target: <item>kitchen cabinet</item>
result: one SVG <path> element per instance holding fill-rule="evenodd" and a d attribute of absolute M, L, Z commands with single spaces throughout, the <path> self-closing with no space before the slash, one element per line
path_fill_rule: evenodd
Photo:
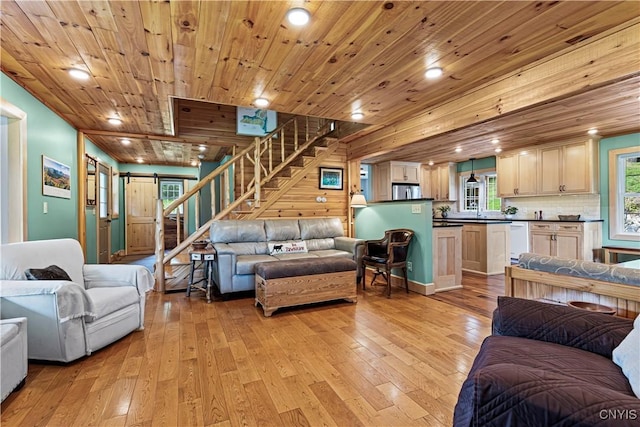
<path fill-rule="evenodd" d="M 457 201 L 457 167 L 454 162 L 444 164 L 430 167 L 431 168 L 423 168 L 423 181 L 422 179 L 423 195 L 426 197 L 432 198 L 436 201 Z"/>
<path fill-rule="evenodd" d="M 530 251 L 537 254 L 575 259 L 593 260 L 593 249 L 601 247 L 601 222 L 555 222 L 545 221 L 543 222 L 531 222 L 529 227 L 530 231 Z"/>
<path fill-rule="evenodd" d="M 591 139 L 581 141 L 544 147 L 538 150 L 538 194 L 544 195 L 553 194 L 565 194 L 592 193 L 597 191 L 596 178 L 597 155 L 596 150 L 597 142 Z"/>
<path fill-rule="evenodd" d="M 374 194 L 374 200 L 391 200 L 390 164 L 388 163 L 382 163 L 380 164 L 375 164 L 373 168 Z"/>
<path fill-rule="evenodd" d="M 468 271 L 485 275 L 503 274 L 506 266 L 510 265 L 510 223 L 494 222 L 476 223 L 469 224 L 465 223 L 462 229 L 462 269 Z"/>
<path fill-rule="evenodd" d="M 391 183 L 411 183 L 420 184 L 420 163 L 390 162 L 391 172 Z"/>
<path fill-rule="evenodd" d="M 499 197 L 529 196 L 537 194 L 537 150 L 505 153 L 497 157 L 496 162 L 496 166 L 498 193 Z"/>
<path fill-rule="evenodd" d="M 461 288 L 462 248 L 462 225 L 455 226 L 434 226 L 432 237 L 432 251 L 433 281 L 436 292 Z"/>
<path fill-rule="evenodd" d="M 407 184 L 420 184 L 420 174 L 421 164 L 408 162 L 382 162 L 374 165 L 373 169 L 374 195 L 374 200 L 392 200 L 392 183 Z"/>

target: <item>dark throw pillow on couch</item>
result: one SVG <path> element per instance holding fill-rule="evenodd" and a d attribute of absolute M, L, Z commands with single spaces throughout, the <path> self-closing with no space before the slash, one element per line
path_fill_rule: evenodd
<path fill-rule="evenodd" d="M 60 280 L 71 281 L 71 279 L 67 273 L 63 269 L 56 265 L 51 265 L 47 267 L 40 269 L 33 268 L 25 270 L 25 274 L 28 280 Z"/>

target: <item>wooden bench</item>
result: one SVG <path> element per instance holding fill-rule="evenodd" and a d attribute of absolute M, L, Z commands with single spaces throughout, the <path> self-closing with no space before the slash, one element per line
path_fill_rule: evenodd
<path fill-rule="evenodd" d="M 640 256 L 640 248 L 623 247 L 615 246 L 603 246 L 602 248 L 604 251 L 604 262 L 607 264 L 613 263 L 614 264 L 618 263 L 618 254 L 628 254 Z"/>
<path fill-rule="evenodd" d="M 351 302 L 357 302 L 356 265 L 355 261 L 347 258 L 333 257 L 325 257 L 321 258 L 305 258 L 286 261 L 268 262 L 256 264 L 255 269 L 255 306 L 261 304 L 265 316 L 270 316 L 276 310 L 280 308 L 341 299 L 345 299 Z"/>
<path fill-rule="evenodd" d="M 550 301 L 566 304 L 570 301 L 585 301 L 608 306 L 616 309 L 617 315 L 621 317 L 634 318 L 640 313 L 640 286 L 615 283 L 542 271 L 531 270 L 515 266 L 507 266 L 505 270 L 505 295 L 519 298 Z"/>

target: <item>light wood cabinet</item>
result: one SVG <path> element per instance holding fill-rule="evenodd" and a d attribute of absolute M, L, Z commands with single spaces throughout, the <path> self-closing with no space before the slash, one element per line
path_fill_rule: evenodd
<path fill-rule="evenodd" d="M 506 153 L 497 157 L 496 162 L 497 182 L 499 197 L 529 196 L 537 194 L 537 150 L 532 151 L 522 151 Z"/>
<path fill-rule="evenodd" d="M 563 194 L 592 193 L 597 191 L 596 180 L 597 176 L 596 172 L 597 156 L 596 152 L 597 144 L 592 138 L 587 140 L 554 146 L 543 147 L 538 150 L 538 162 L 539 166 L 538 181 L 538 194 L 544 195 L 551 194 Z"/>
<path fill-rule="evenodd" d="M 448 227 L 433 227 L 432 246 L 433 272 L 433 281 L 436 292 L 446 290 L 461 288 L 462 248 L 462 227 L 458 226 L 450 226 Z"/>
<path fill-rule="evenodd" d="M 391 200 L 393 197 L 391 191 L 391 184 L 420 184 L 420 163 L 400 162 L 386 162 L 373 164 L 373 176 L 374 200 Z"/>
<path fill-rule="evenodd" d="M 464 224 L 462 231 L 462 269 L 473 272 L 488 275 L 503 274 L 506 266 L 510 265 L 510 225 L 507 223 L 497 223 L 495 224 Z"/>
<path fill-rule="evenodd" d="M 416 163 L 394 162 L 390 162 L 391 172 L 391 183 L 411 183 L 420 184 L 420 164 Z"/>
<path fill-rule="evenodd" d="M 390 164 L 388 163 L 382 163 L 380 164 L 375 164 L 373 168 L 374 174 L 373 178 L 374 184 L 374 200 L 391 200 Z"/>
<path fill-rule="evenodd" d="M 601 247 L 601 222 L 595 222 L 576 223 L 560 222 L 542 222 L 540 223 L 530 223 L 530 251 L 537 254 L 575 259 L 593 260 L 593 249 Z"/>
<path fill-rule="evenodd" d="M 452 162 L 423 169 L 423 178 L 422 182 L 423 194 L 426 197 L 432 198 L 436 201 L 457 201 L 457 164 Z"/>

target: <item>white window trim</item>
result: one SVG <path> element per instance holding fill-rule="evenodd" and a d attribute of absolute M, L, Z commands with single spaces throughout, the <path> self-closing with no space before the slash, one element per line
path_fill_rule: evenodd
<path fill-rule="evenodd" d="M 622 205 L 623 202 L 624 184 L 623 170 L 620 166 L 623 159 L 635 153 L 640 153 L 637 147 L 630 147 L 622 149 L 609 150 L 609 238 L 612 240 L 618 240 L 639 241 L 637 233 L 623 232 L 623 222 L 622 213 L 624 209 Z"/>
<path fill-rule="evenodd" d="M 459 207 L 459 212 L 477 212 L 475 211 L 493 213 L 500 212 L 500 210 L 486 210 L 487 203 L 486 196 L 486 176 L 497 176 L 496 170 L 489 170 L 485 169 L 484 171 L 474 171 L 475 175 L 479 182 L 480 186 L 479 199 L 482 203 L 482 207 L 478 210 L 473 209 L 465 210 L 465 198 L 466 194 L 465 187 L 466 182 L 471 175 L 471 171 L 465 172 L 459 175 L 460 182 L 459 187 L 460 194 Z"/>

